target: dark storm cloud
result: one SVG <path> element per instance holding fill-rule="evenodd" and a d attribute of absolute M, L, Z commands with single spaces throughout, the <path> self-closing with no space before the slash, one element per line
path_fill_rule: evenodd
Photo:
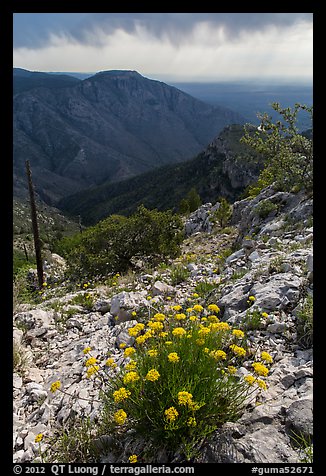
<path fill-rule="evenodd" d="M 244 32 L 260 31 L 270 26 L 288 27 L 301 21 L 307 21 L 312 22 L 312 13 L 70 13 L 50 13 L 32 14 L 16 13 L 14 17 L 14 47 L 41 48 L 47 46 L 52 35 L 65 36 L 75 41 L 85 44 L 95 44 L 100 40 L 95 33 L 99 30 L 109 35 L 119 28 L 131 33 L 135 32 L 140 26 L 154 36 L 160 38 L 166 38 L 175 43 L 180 43 L 189 36 L 198 22 L 207 22 L 215 27 L 223 27 L 224 33 L 231 39 Z"/>

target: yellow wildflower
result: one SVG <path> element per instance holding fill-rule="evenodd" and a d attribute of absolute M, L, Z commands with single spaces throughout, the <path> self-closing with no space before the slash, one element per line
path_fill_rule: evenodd
<path fill-rule="evenodd" d="M 228 366 L 228 370 L 231 375 L 236 373 L 237 371 L 236 367 L 232 366 Z"/>
<path fill-rule="evenodd" d="M 243 338 L 245 334 L 244 333 L 242 330 L 238 329 L 234 329 L 232 332 L 233 335 L 238 338 Z"/>
<path fill-rule="evenodd" d="M 135 360 L 130 360 L 130 361 L 125 367 L 126 370 L 130 371 L 135 369 L 137 364 Z"/>
<path fill-rule="evenodd" d="M 91 357 L 85 362 L 85 366 L 88 367 L 89 367 L 96 364 L 98 362 L 96 358 L 95 357 Z"/>
<path fill-rule="evenodd" d="M 255 297 L 251 295 L 251 296 L 248 297 L 248 300 L 251 302 L 253 302 L 257 299 Z"/>
<path fill-rule="evenodd" d="M 91 347 L 86 347 L 83 351 L 84 354 L 86 354 L 90 352 L 91 351 Z"/>
<path fill-rule="evenodd" d="M 131 392 L 123 387 L 121 387 L 121 388 L 113 392 L 113 395 L 115 403 L 118 403 L 128 398 L 131 394 Z"/>
<path fill-rule="evenodd" d="M 175 316 L 175 317 L 177 320 L 181 320 L 186 319 L 186 315 L 183 313 L 177 313 Z"/>
<path fill-rule="evenodd" d="M 193 297 L 195 298 L 199 298 L 199 297 L 198 293 L 193 293 Z"/>
<path fill-rule="evenodd" d="M 123 342 L 119 344 L 119 348 L 122 349 L 124 349 L 125 348 L 127 344 Z"/>
<path fill-rule="evenodd" d="M 136 338 L 136 343 L 138 344 L 142 344 L 146 341 L 146 337 L 143 335 L 140 336 Z"/>
<path fill-rule="evenodd" d="M 173 329 L 172 334 L 175 336 L 181 337 L 186 334 L 186 330 L 184 328 L 180 327 L 175 327 L 177 328 Z"/>
<path fill-rule="evenodd" d="M 148 327 L 154 331 L 162 331 L 164 327 L 163 323 L 159 321 L 149 321 L 148 323 Z"/>
<path fill-rule="evenodd" d="M 121 409 L 114 414 L 114 419 L 116 423 L 120 425 L 124 424 L 127 417 L 127 415 L 125 411 Z"/>
<path fill-rule="evenodd" d="M 154 320 L 159 321 L 164 321 L 165 319 L 165 315 L 161 313 L 156 313 L 153 317 Z"/>
<path fill-rule="evenodd" d="M 128 458 L 130 463 L 137 463 L 138 460 L 137 455 L 133 454 L 134 455 L 129 456 L 129 458 Z"/>
<path fill-rule="evenodd" d="M 244 357 L 246 355 L 246 351 L 245 349 L 234 344 L 233 344 L 229 346 L 232 351 L 237 355 L 241 357 Z"/>
<path fill-rule="evenodd" d="M 109 358 L 109 360 L 108 358 L 105 364 L 106 366 L 114 368 L 117 367 L 117 364 L 115 363 L 113 358 Z"/>
<path fill-rule="evenodd" d="M 50 389 L 52 393 L 55 393 L 59 388 L 60 390 L 61 384 L 61 382 L 60 381 L 56 381 L 52 383 Z"/>
<path fill-rule="evenodd" d="M 193 315 L 189 317 L 190 322 L 191 321 L 195 321 L 199 319 L 195 316 Z"/>
<path fill-rule="evenodd" d="M 214 350 L 209 353 L 210 356 L 217 360 L 223 359 L 224 360 L 226 359 L 227 355 L 223 350 Z"/>
<path fill-rule="evenodd" d="M 90 378 L 94 373 L 98 372 L 99 368 L 99 366 L 97 365 L 91 365 L 88 369 L 87 367 L 86 376 L 88 378 Z"/>
<path fill-rule="evenodd" d="M 197 424 L 196 419 L 194 417 L 190 417 L 187 421 L 187 425 L 190 427 L 195 427 Z"/>
<path fill-rule="evenodd" d="M 196 344 L 200 346 L 205 344 L 205 339 L 198 339 L 194 342 L 196 342 Z"/>
<path fill-rule="evenodd" d="M 263 365 L 263 364 L 259 362 L 255 362 L 252 364 L 252 368 L 253 366 L 255 372 L 259 375 L 263 376 L 267 376 L 269 372 L 268 368 Z"/>
<path fill-rule="evenodd" d="M 174 305 L 173 307 L 172 305 L 172 310 L 177 311 L 181 310 L 182 308 L 182 306 L 180 305 Z"/>
<path fill-rule="evenodd" d="M 219 322 L 219 318 L 216 317 L 218 316 L 212 315 L 208 315 L 207 318 L 210 322 L 214 323 L 218 323 Z"/>
<path fill-rule="evenodd" d="M 273 361 L 273 360 L 272 356 L 268 353 L 264 351 L 262 352 L 261 353 L 261 359 L 264 361 L 268 363 L 272 363 Z"/>
<path fill-rule="evenodd" d="M 257 382 L 258 386 L 264 390 L 267 390 L 267 386 L 265 382 L 263 380 L 259 379 L 257 379 Z"/>
<path fill-rule="evenodd" d="M 248 375 L 244 377 L 244 379 L 249 385 L 253 385 L 256 380 L 254 376 L 250 375 Z"/>
<path fill-rule="evenodd" d="M 155 349 L 149 349 L 151 350 L 147 350 L 149 351 L 147 352 L 150 357 L 156 357 L 158 355 L 158 351 Z"/>
<path fill-rule="evenodd" d="M 44 435 L 41 433 L 39 433 L 35 438 L 35 443 L 38 443 L 42 441 Z"/>
<path fill-rule="evenodd" d="M 268 313 L 264 312 L 261 314 L 262 317 L 267 318 L 268 317 Z"/>
<path fill-rule="evenodd" d="M 126 384 L 135 382 L 140 379 L 140 377 L 137 372 L 133 371 L 129 371 L 131 372 L 126 373 L 123 378 L 123 383 Z"/>
<path fill-rule="evenodd" d="M 173 406 L 169 408 L 164 412 L 166 420 L 169 422 L 174 422 L 178 416 L 179 414 L 177 410 Z"/>
<path fill-rule="evenodd" d="M 165 344 L 167 345 L 171 345 L 174 343 L 171 341 L 166 341 Z"/>
<path fill-rule="evenodd" d="M 168 360 L 171 362 L 176 363 L 174 362 L 179 362 L 180 358 L 176 352 L 171 352 L 173 353 L 168 354 Z"/>
<path fill-rule="evenodd" d="M 178 392 L 178 403 L 181 405 L 188 405 L 194 402 L 192 402 L 193 395 L 190 393 L 186 391 L 180 391 L 182 392 Z"/>
<path fill-rule="evenodd" d="M 202 308 L 204 307 L 198 304 L 195 304 L 193 307 L 194 311 L 197 312 L 202 312 L 204 308 Z"/>
<path fill-rule="evenodd" d="M 134 347 L 127 347 L 124 351 L 124 357 L 129 357 L 133 355 L 136 351 Z"/>
<path fill-rule="evenodd" d="M 218 313 L 220 310 L 220 308 L 215 304 L 210 304 L 207 309 L 212 312 Z"/>
<path fill-rule="evenodd" d="M 167 337 L 168 333 L 168 332 L 163 331 L 158 334 L 160 338 L 161 337 L 163 338 Z"/>
<path fill-rule="evenodd" d="M 145 377 L 145 379 L 153 382 L 157 380 L 160 376 L 159 372 L 155 369 L 151 369 L 147 374 Z"/>
<path fill-rule="evenodd" d="M 187 308 L 186 311 L 187 313 L 191 313 L 193 310 L 193 308 L 191 307 Z"/>

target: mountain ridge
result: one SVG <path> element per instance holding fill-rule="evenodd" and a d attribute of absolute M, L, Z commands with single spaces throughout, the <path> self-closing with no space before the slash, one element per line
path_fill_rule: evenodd
<path fill-rule="evenodd" d="M 92 185 L 97 185 L 107 180 L 118 181 L 169 163 L 181 162 L 195 156 L 208 144 L 225 125 L 235 122 L 244 123 L 244 118 L 228 109 L 209 105 L 177 89 L 162 82 L 146 78 L 134 71 L 117 70 L 100 72 L 84 80 L 73 79 L 74 85 L 58 87 L 37 87 L 14 94 L 14 194 L 27 193 L 24 184 L 24 165 L 26 157 L 30 160 L 36 189 L 42 199 L 49 204 L 54 204 L 62 197 Z M 59 81 L 62 77 L 49 74 L 44 80 Z M 38 77 L 39 73 L 31 73 L 33 78 Z"/>

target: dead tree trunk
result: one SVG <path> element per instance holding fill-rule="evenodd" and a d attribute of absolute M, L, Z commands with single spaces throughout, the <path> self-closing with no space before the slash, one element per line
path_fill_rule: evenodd
<path fill-rule="evenodd" d="M 40 288 L 42 287 L 44 279 L 43 274 L 43 267 L 41 251 L 41 244 L 39 236 L 35 198 L 30 167 L 30 163 L 27 159 L 25 163 L 26 165 L 26 171 L 27 175 L 29 192 L 32 224 L 34 241 L 35 252 L 37 269 L 38 283 Z"/>

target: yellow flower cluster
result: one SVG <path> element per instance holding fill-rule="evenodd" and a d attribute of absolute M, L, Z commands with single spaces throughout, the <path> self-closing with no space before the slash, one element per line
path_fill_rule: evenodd
<path fill-rule="evenodd" d="M 89 378 L 95 373 L 98 372 L 100 367 L 97 365 L 92 364 L 92 365 L 88 367 L 86 373 L 86 377 Z"/>
<path fill-rule="evenodd" d="M 269 372 L 268 368 L 261 363 L 259 362 L 255 362 L 252 364 L 252 368 L 253 366 L 255 372 L 259 375 L 263 376 L 267 376 Z"/>
<path fill-rule="evenodd" d="M 41 433 L 39 433 L 35 438 L 35 443 L 38 443 L 42 441 L 44 435 Z"/>
<path fill-rule="evenodd" d="M 181 327 L 177 327 L 173 329 L 172 334 L 175 336 L 181 337 L 185 335 L 186 334 L 186 330 L 183 328 Z"/>
<path fill-rule="evenodd" d="M 136 368 L 137 362 L 134 360 L 130 360 L 130 361 L 127 365 L 126 363 L 125 369 L 129 371 L 134 370 Z"/>
<path fill-rule="evenodd" d="M 168 354 L 168 360 L 171 362 L 176 363 L 174 362 L 179 362 L 180 358 L 176 352 L 173 352 Z"/>
<path fill-rule="evenodd" d="M 244 333 L 242 330 L 238 329 L 234 329 L 232 332 L 232 336 L 233 335 L 238 338 L 243 338 L 245 334 Z"/>
<path fill-rule="evenodd" d="M 142 323 L 137 323 L 136 325 L 128 329 L 128 334 L 131 336 L 136 337 L 139 333 L 140 332 L 144 329 L 145 325 Z"/>
<path fill-rule="evenodd" d="M 131 392 L 123 387 L 121 387 L 121 388 L 113 392 L 113 395 L 115 403 L 118 403 L 130 397 L 131 393 Z"/>
<path fill-rule="evenodd" d="M 220 360 L 222 359 L 225 360 L 227 356 L 227 355 L 223 350 L 214 350 L 212 351 L 208 354 L 216 360 Z"/>
<path fill-rule="evenodd" d="M 156 313 L 153 317 L 154 320 L 159 321 L 164 321 L 165 319 L 165 315 L 161 313 Z"/>
<path fill-rule="evenodd" d="M 272 363 L 273 361 L 273 360 L 272 356 L 268 353 L 264 351 L 262 352 L 261 353 L 261 359 L 264 361 L 268 363 Z"/>
<path fill-rule="evenodd" d="M 241 347 L 236 345 L 237 344 L 232 344 L 229 346 L 232 351 L 238 356 L 243 357 L 246 355 L 246 351 L 245 349 Z"/>
<path fill-rule="evenodd" d="M 220 308 L 215 304 L 212 304 L 208 305 L 208 310 L 212 312 L 218 313 L 220 310 Z"/>
<path fill-rule="evenodd" d="M 136 351 L 134 347 L 127 347 L 126 349 L 125 347 L 124 353 L 124 357 L 129 357 L 133 355 Z"/>
<path fill-rule="evenodd" d="M 173 407 L 173 406 L 169 408 L 164 412 L 166 420 L 169 422 L 174 422 L 177 418 L 179 415 L 179 414 L 175 407 Z"/>
<path fill-rule="evenodd" d="M 95 357 L 91 357 L 85 362 L 85 366 L 88 367 L 95 365 L 98 361 Z"/>
<path fill-rule="evenodd" d="M 86 354 L 90 352 L 91 351 L 91 347 L 86 347 L 83 351 L 84 354 Z"/>
<path fill-rule="evenodd" d="M 59 388 L 60 390 L 61 384 L 61 382 L 60 381 L 56 381 L 52 383 L 50 389 L 52 393 L 55 393 Z"/>
<path fill-rule="evenodd" d="M 137 455 L 133 454 L 134 455 L 130 455 L 129 458 L 128 457 L 130 463 L 137 463 L 138 459 Z"/>
<path fill-rule="evenodd" d="M 194 402 L 192 400 L 193 396 L 191 393 L 184 391 L 180 391 L 182 392 L 178 392 L 178 403 L 181 405 L 190 405 Z"/>
<path fill-rule="evenodd" d="M 140 379 L 140 377 L 137 372 L 133 371 L 130 371 L 124 375 L 123 380 L 124 384 L 132 383 L 135 382 Z"/>
<path fill-rule="evenodd" d="M 154 349 L 149 349 L 151 350 L 147 350 L 149 351 L 147 352 L 150 357 L 156 357 L 158 354 L 158 350 Z"/>
<path fill-rule="evenodd" d="M 203 306 L 202 306 L 198 304 L 197 304 L 193 306 L 194 311 L 197 312 L 202 312 L 204 310 Z"/>
<path fill-rule="evenodd" d="M 113 358 L 108 358 L 105 364 L 105 365 L 109 367 L 116 368 L 117 366 L 117 364 L 115 363 Z"/>
<path fill-rule="evenodd" d="M 160 376 L 159 372 L 155 369 L 152 369 L 146 374 L 145 379 L 153 382 L 157 380 Z"/>
<path fill-rule="evenodd" d="M 114 416 L 114 420 L 117 424 L 122 425 L 124 424 L 127 418 L 127 416 L 126 412 L 122 409 L 121 409 L 116 412 L 115 412 Z"/>
<path fill-rule="evenodd" d="M 164 327 L 163 323 L 159 321 L 149 321 L 148 323 L 148 327 L 154 331 L 162 331 Z"/>
<path fill-rule="evenodd" d="M 186 315 L 183 313 L 177 313 L 175 316 L 175 317 L 177 320 L 181 320 L 186 319 Z"/>

